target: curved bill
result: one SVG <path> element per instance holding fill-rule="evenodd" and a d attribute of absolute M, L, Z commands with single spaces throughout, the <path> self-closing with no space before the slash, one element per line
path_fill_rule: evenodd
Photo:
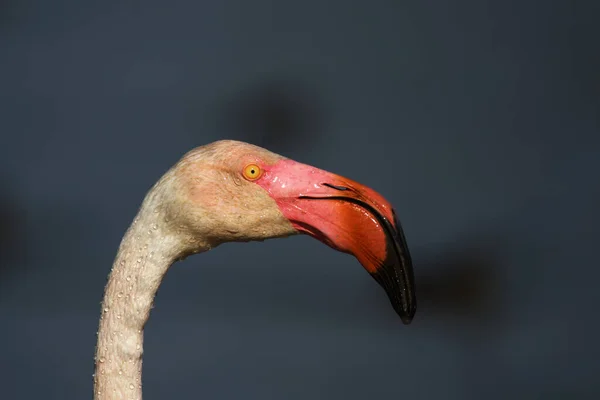
<path fill-rule="evenodd" d="M 385 291 L 394 309 L 400 317 L 404 324 L 409 324 L 415 315 L 416 309 L 415 283 L 411 257 L 402 228 L 391 205 L 377 192 L 352 180 L 290 160 L 282 160 L 273 166 L 266 176 L 263 185 L 275 200 L 283 213 L 297 230 L 313 236 L 334 249 L 354 255 L 363 266 Z"/>

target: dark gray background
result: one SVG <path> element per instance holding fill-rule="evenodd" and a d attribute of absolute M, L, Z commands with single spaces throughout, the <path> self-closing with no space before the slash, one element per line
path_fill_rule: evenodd
<path fill-rule="evenodd" d="M 352 257 L 334 251 L 308 237 L 224 246 L 174 265 L 160 290 L 145 334 L 144 399 L 418 399 L 597 398 L 600 394 L 598 328 L 598 207 L 600 58 L 597 43 L 599 2 L 467 1 L 375 1 L 352 4 L 346 1 L 161 1 L 5 0 L 0 4 L 0 378 L 2 399 L 91 399 L 95 334 L 104 284 L 118 245 L 148 188 L 188 149 L 223 138 L 243 139 L 301 161 L 356 179 L 382 192 L 396 207 L 411 247 L 418 281 L 419 310 L 412 325 L 403 327 L 383 292 Z"/>

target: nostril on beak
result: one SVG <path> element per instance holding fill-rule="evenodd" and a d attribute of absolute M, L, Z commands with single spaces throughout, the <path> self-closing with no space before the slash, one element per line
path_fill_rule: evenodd
<path fill-rule="evenodd" d="M 342 186 L 335 185 L 327 183 L 322 183 L 323 186 L 326 186 L 340 191 L 344 191 L 349 190 L 349 188 Z"/>

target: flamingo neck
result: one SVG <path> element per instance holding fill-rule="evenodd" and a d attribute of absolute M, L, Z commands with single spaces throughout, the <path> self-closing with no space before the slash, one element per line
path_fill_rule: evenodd
<path fill-rule="evenodd" d="M 165 274 L 169 268 L 182 254 L 182 243 L 170 228 L 168 220 L 159 209 L 143 205 L 138 215 L 123 238 L 106 285 L 98 334 L 95 362 L 94 387 L 94 400 L 130 399 L 142 400 L 142 375 L 143 329 L 149 317 L 155 295 Z"/>

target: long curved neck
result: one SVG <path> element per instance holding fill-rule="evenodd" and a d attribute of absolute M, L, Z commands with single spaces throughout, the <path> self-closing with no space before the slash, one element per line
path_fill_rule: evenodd
<path fill-rule="evenodd" d="M 131 399 L 140 400 L 142 396 L 141 379 L 142 375 L 143 329 L 148 319 L 155 295 L 167 270 L 181 254 L 181 244 L 177 237 L 169 233 L 169 225 L 160 209 L 142 205 L 137 217 L 123 238 L 106 286 L 98 334 L 95 363 L 94 386 L 94 400 Z"/>

